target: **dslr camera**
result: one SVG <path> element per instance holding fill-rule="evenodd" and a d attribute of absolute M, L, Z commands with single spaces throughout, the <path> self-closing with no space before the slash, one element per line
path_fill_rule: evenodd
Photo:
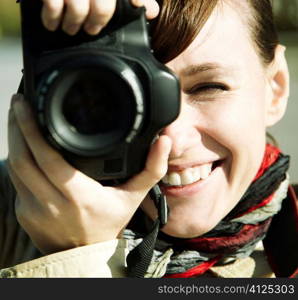
<path fill-rule="evenodd" d="M 76 168 L 98 181 L 126 179 L 143 170 L 150 146 L 158 133 L 177 118 L 180 108 L 180 91 L 179 82 L 175 75 L 155 58 L 150 46 L 149 26 L 145 16 L 145 9 L 132 7 L 129 0 L 118 0 L 115 14 L 105 29 L 96 36 L 90 36 L 82 30 L 75 36 L 69 36 L 60 29 L 55 32 L 48 31 L 41 22 L 42 1 L 20 0 L 24 65 L 23 92 L 32 109 L 40 130 L 47 141 L 62 154 L 65 159 Z"/>

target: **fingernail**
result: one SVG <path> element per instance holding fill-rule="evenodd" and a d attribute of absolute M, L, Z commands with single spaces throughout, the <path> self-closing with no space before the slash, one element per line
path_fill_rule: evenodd
<path fill-rule="evenodd" d="M 88 33 L 92 35 L 96 35 L 97 34 L 101 31 L 102 27 L 101 25 L 95 25 L 89 24 L 91 25 L 87 25 L 86 24 L 85 29 L 87 32 Z"/>
<path fill-rule="evenodd" d="M 11 106 L 14 106 L 16 102 L 20 101 L 22 99 L 22 95 L 18 94 L 14 94 L 12 97 L 11 102 Z"/>
<path fill-rule="evenodd" d="M 26 102 L 18 100 L 14 105 L 14 107 L 13 108 L 16 119 L 20 122 L 27 122 L 27 121 L 32 119 L 32 117 L 30 113 L 30 111 L 28 107 Z"/>
<path fill-rule="evenodd" d="M 19 99 L 16 99 L 13 104 L 13 108 L 14 112 L 19 113 L 20 111 L 21 109 L 22 111 L 22 105 Z"/>
<path fill-rule="evenodd" d="M 160 137 L 158 133 L 153 139 L 151 143 L 152 145 L 156 143 L 159 139 L 159 138 Z"/>
<path fill-rule="evenodd" d="M 16 97 L 14 97 L 13 106 L 14 111 L 17 113 L 21 113 L 21 114 L 25 111 L 26 111 L 27 106 L 24 100 L 22 95 L 16 95 Z"/>
<path fill-rule="evenodd" d="M 80 27 L 81 26 L 75 25 L 71 25 L 66 27 L 65 26 L 64 31 L 70 35 L 74 35 L 79 31 Z"/>
<path fill-rule="evenodd" d="M 14 111 L 12 107 L 9 108 L 8 116 L 8 120 L 10 121 L 14 120 Z"/>
<path fill-rule="evenodd" d="M 144 0 L 132 0 L 132 2 L 134 6 L 139 7 L 144 6 Z"/>
<path fill-rule="evenodd" d="M 48 21 L 46 25 L 47 29 L 50 31 L 54 31 L 58 28 L 59 22 L 55 21 Z"/>

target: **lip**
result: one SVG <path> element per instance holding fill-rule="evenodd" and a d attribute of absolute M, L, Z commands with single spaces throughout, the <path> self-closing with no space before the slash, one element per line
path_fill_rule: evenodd
<path fill-rule="evenodd" d="M 221 161 L 220 165 L 216 166 L 216 168 L 212 170 L 210 174 L 206 179 L 200 180 L 191 184 L 179 187 L 167 186 L 161 182 L 159 184 L 160 188 L 164 195 L 168 196 L 177 197 L 183 197 L 183 198 L 192 196 L 197 193 L 204 189 L 206 185 L 212 184 L 212 182 L 217 175 L 223 167 L 225 161 Z"/>

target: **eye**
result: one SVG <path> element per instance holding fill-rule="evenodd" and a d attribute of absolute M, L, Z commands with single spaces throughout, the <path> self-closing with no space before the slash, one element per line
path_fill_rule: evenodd
<path fill-rule="evenodd" d="M 204 83 L 195 86 L 189 90 L 188 89 L 187 94 L 193 95 L 200 94 L 208 93 L 212 93 L 212 94 L 224 91 L 228 91 L 229 89 L 226 85 L 217 83 Z"/>

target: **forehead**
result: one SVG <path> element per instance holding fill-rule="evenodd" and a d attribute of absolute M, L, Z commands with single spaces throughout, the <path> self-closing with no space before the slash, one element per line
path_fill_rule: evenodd
<path fill-rule="evenodd" d="M 167 65 L 180 75 L 185 75 L 189 68 L 198 64 L 207 64 L 215 66 L 233 66 L 233 69 L 249 60 L 260 61 L 255 50 L 253 42 L 250 35 L 250 31 L 247 14 L 249 13 L 247 7 L 246 10 L 243 4 L 239 5 L 234 3 L 235 2 L 230 0 L 228 1 L 219 1 L 219 3 L 195 39 L 186 50 Z"/>

